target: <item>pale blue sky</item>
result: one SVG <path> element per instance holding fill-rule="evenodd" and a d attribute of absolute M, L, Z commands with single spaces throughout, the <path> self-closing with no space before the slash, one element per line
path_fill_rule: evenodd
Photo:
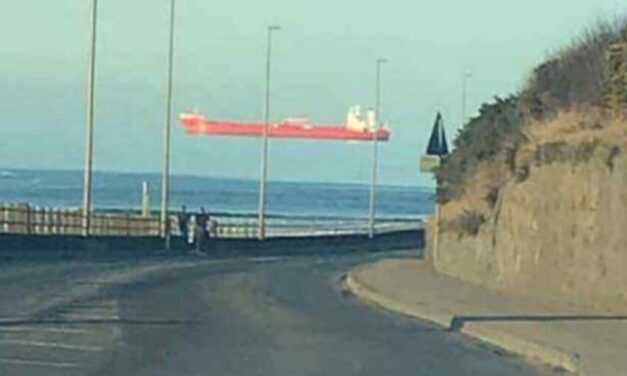
<path fill-rule="evenodd" d="M 350 105 L 373 106 L 374 59 L 384 56 L 391 61 L 383 70 L 382 112 L 393 128 L 392 141 L 381 148 L 381 182 L 393 184 L 430 184 L 430 176 L 418 175 L 417 164 L 437 110 L 442 110 L 450 136 L 459 125 L 461 113 L 461 75 L 465 68 L 474 74 L 468 85 L 468 112 L 495 95 L 505 95 L 517 90 L 532 67 L 596 19 L 625 12 L 625 5 L 617 0 L 494 0 L 452 1 L 389 0 L 385 1 L 325 0 L 309 1 L 281 0 L 245 1 L 178 0 L 175 113 L 195 108 L 215 118 L 260 119 L 262 106 L 265 25 L 281 24 L 274 55 L 273 116 L 277 120 L 292 115 L 306 115 L 320 123 L 341 122 Z M 86 0 L 4 0 L 0 20 L 0 167 L 81 169 L 83 159 L 86 80 L 90 2 Z M 164 106 L 168 0 L 100 0 L 95 167 L 102 170 L 159 171 Z M 369 181 L 370 146 L 340 142 L 275 141 L 271 142 L 271 179 L 347 182 Z M 259 167 L 259 141 L 255 139 L 191 138 L 176 123 L 173 134 L 173 173 L 257 178 Z"/>

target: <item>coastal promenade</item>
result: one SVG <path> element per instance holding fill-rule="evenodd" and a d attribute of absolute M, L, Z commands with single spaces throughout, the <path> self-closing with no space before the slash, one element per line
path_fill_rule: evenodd
<path fill-rule="evenodd" d="M 203 239 L 198 245 L 192 244 L 180 233 L 176 215 L 172 215 L 173 229 L 168 250 L 163 237 L 159 235 L 159 217 L 148 213 L 144 214 L 134 211 L 95 211 L 92 215 L 92 226 L 88 235 L 82 234 L 81 215 L 79 211 L 32 207 L 26 204 L 0 205 L 0 260 L 17 259 L 33 259 L 125 257 L 180 256 L 192 251 L 201 251 L 216 257 L 325 254 L 356 253 L 419 249 L 424 248 L 424 231 L 422 222 L 418 220 L 382 220 L 375 225 L 376 236 L 370 239 L 366 225 L 355 220 L 278 216 L 267 221 L 266 240 L 258 240 L 256 222 L 249 217 L 237 216 L 214 216 L 219 224 L 215 235 Z"/>
<path fill-rule="evenodd" d="M 438 273 L 426 262 L 418 260 L 390 260 L 363 265 L 346 274 L 345 283 L 350 290 L 362 299 L 390 310 L 437 324 L 452 332 L 461 332 L 531 360 L 577 374 L 595 376 L 613 376 L 623 374 L 627 366 L 625 351 L 627 347 L 627 316 L 621 313 L 601 311 L 584 307 L 569 301 L 543 300 L 522 296 L 507 295 L 463 282 Z"/>
<path fill-rule="evenodd" d="M 55 235 L 75 236 L 84 234 L 82 211 L 77 209 L 44 207 L 37 207 L 24 203 L 0 204 L 0 234 Z M 267 237 L 290 237 L 368 234 L 368 225 L 355 218 L 276 215 L 267 218 Z M 160 235 L 160 219 L 158 214 L 148 210 L 142 211 L 130 209 L 94 210 L 90 217 L 89 235 L 103 236 L 154 237 Z M 216 220 L 216 238 L 258 238 L 258 229 L 257 220 L 254 216 L 241 214 L 215 213 L 210 217 Z M 376 234 L 413 230 L 422 230 L 423 222 L 419 219 L 381 219 L 376 223 L 375 230 Z M 179 223 L 179 212 L 170 212 L 171 236 L 180 238 Z M 199 213 L 187 213 L 191 216 Z"/>

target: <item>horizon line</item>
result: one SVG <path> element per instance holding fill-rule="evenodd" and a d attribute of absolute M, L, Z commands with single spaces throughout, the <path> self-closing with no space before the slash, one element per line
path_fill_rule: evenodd
<path fill-rule="evenodd" d="M 283 183 L 323 184 L 346 185 L 369 186 L 368 182 L 343 181 L 339 182 L 335 182 L 315 180 L 293 180 L 275 179 L 268 182 Z M 243 181 L 259 181 L 259 178 L 230 176 L 205 175 L 189 173 L 173 173 L 170 177 L 179 177 L 202 178 Z M 82 173 L 83 169 L 69 168 L 38 168 L 16 167 L 6 167 L 0 166 L 0 172 L 5 171 L 31 171 L 54 172 L 69 172 Z M 130 171 L 103 169 L 94 169 L 93 173 L 102 173 L 121 174 L 134 175 L 149 174 L 160 175 L 161 171 Z M 431 190 L 434 188 L 424 185 L 397 183 L 381 183 L 377 186 L 389 187 L 410 188 L 416 188 L 422 190 Z"/>

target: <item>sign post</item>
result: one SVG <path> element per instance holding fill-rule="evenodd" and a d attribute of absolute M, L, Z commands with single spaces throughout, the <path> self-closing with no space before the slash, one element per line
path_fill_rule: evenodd
<path fill-rule="evenodd" d="M 443 160 L 449 153 L 444 127 L 444 120 L 438 111 L 429 141 L 426 152 L 421 158 L 420 163 L 420 172 L 436 174 L 437 170 L 440 166 Z M 440 179 L 435 175 L 436 183 L 436 189 L 435 218 L 433 240 L 433 247 L 432 251 L 434 266 L 437 262 L 439 242 L 440 218 L 440 209 L 437 195 L 440 188 Z"/>

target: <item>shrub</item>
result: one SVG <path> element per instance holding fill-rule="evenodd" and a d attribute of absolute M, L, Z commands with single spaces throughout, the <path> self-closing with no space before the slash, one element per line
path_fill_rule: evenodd
<path fill-rule="evenodd" d="M 521 95 L 521 107 L 526 116 L 533 120 L 542 120 L 555 114 L 560 110 L 567 110 L 576 107 L 587 107 L 600 105 L 606 80 L 606 52 L 610 44 L 620 38 L 623 29 L 627 28 L 627 16 L 610 21 L 599 21 L 592 27 L 587 29 L 566 47 L 534 69 Z"/>
<path fill-rule="evenodd" d="M 621 152 L 621 149 L 617 146 L 615 146 L 611 148 L 611 149 L 606 160 L 606 164 L 610 171 L 613 172 L 615 164 L 614 159 L 619 156 Z"/>
<path fill-rule="evenodd" d="M 481 226 L 485 221 L 484 215 L 474 211 L 466 210 L 459 219 L 459 230 L 464 233 L 474 236 L 478 234 Z"/>
<path fill-rule="evenodd" d="M 440 184 L 438 191 L 438 199 L 440 203 L 445 203 L 463 195 L 464 182 L 474 176 L 480 164 L 501 154 L 511 174 L 516 181 L 524 181 L 529 175 L 529 165 L 516 166 L 517 153 L 521 145 L 528 142 L 524 128 L 526 123 L 546 120 L 561 112 L 566 112 L 570 109 L 583 109 L 599 106 L 607 80 L 605 54 L 608 46 L 619 38 L 623 30 L 627 29 L 627 16 L 611 21 L 601 21 L 585 31 L 569 45 L 535 68 L 522 91 L 518 94 L 505 98 L 496 97 L 494 102 L 481 105 L 478 116 L 473 118 L 459 130 L 454 143 L 454 149 L 437 171 L 437 179 Z"/>
<path fill-rule="evenodd" d="M 482 162 L 493 158 L 504 149 L 505 145 L 511 148 L 516 148 L 516 145 L 525 139 L 520 130 L 522 122 L 522 115 L 518 107 L 518 99 L 515 95 L 504 99 L 497 97 L 493 103 L 482 105 L 478 116 L 470 120 L 459 132 L 454 142 L 455 148 L 451 155 L 447 157 L 437 172 L 437 177 L 439 181 L 444 183 L 439 191 L 438 198 L 441 203 L 462 195 L 462 183 L 476 172 L 478 165 Z"/>
<path fill-rule="evenodd" d="M 501 190 L 497 187 L 492 187 L 488 192 L 485 197 L 485 199 L 488 204 L 490 208 L 494 208 L 498 202 L 500 191 Z"/>

